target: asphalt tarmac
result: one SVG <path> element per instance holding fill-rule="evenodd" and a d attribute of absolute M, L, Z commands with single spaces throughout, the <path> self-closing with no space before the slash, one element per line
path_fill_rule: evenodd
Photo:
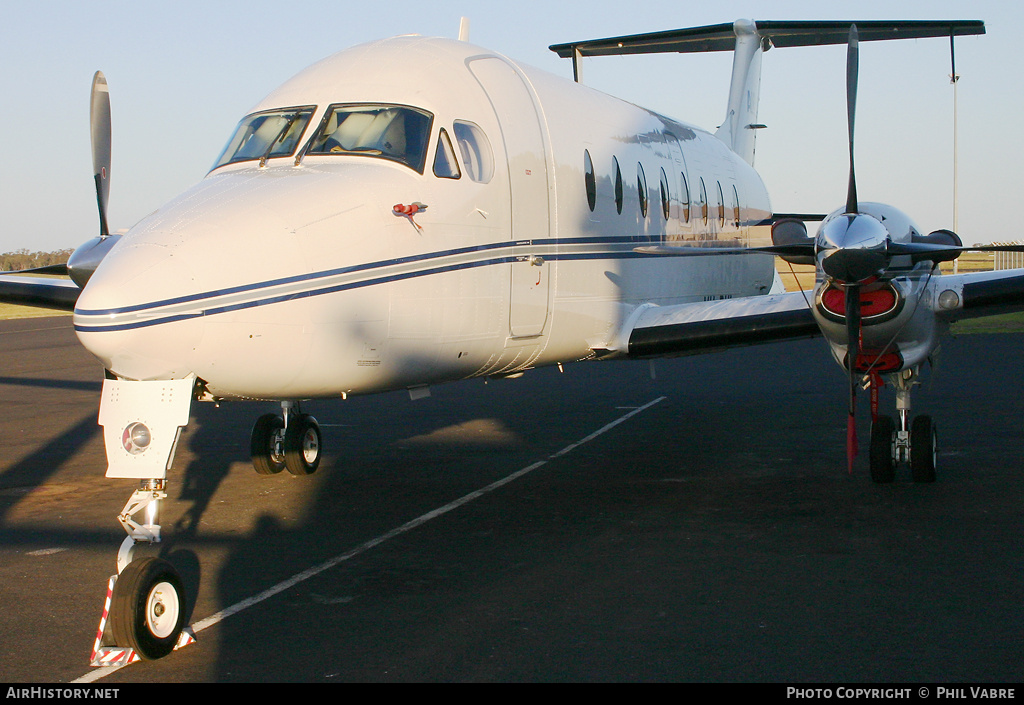
<path fill-rule="evenodd" d="M 915 393 L 915 411 L 934 415 L 941 436 L 937 483 L 914 485 L 903 467 L 893 485 L 874 486 L 867 474 L 867 398 L 860 408 L 861 454 L 851 475 L 845 463 L 845 379 L 819 339 L 657 362 L 653 380 L 648 363 L 602 362 L 531 371 L 519 380 L 465 382 L 433 388 L 432 397 L 414 402 L 404 393 L 305 404 L 323 426 L 326 454 L 318 472 L 311 477 L 257 476 L 247 461 L 249 429 L 268 404 L 195 404 L 172 471 L 159 552 L 180 570 L 189 592 L 190 624 L 202 625 L 197 642 L 160 660 L 97 673 L 87 662 L 123 531 L 116 520 L 135 483 L 107 479 L 97 411 L 102 369 L 80 346 L 66 317 L 0 322 L 0 393 L 5 411 L 0 426 L 0 682 L 65 682 L 102 676 L 97 682 L 599 681 L 805 682 L 1019 682 L 1024 680 L 1024 495 L 1020 335 L 972 335 L 946 340 L 939 372 Z"/>

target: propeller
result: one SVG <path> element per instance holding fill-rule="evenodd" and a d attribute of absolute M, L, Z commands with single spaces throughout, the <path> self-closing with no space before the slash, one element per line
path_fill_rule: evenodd
<path fill-rule="evenodd" d="M 849 379 L 849 411 L 847 427 L 847 450 L 848 472 L 852 472 L 853 463 L 858 451 L 856 433 L 856 362 L 858 357 L 861 319 L 860 296 L 860 282 L 869 275 L 863 268 L 862 257 L 856 257 L 842 268 L 846 276 L 843 280 L 848 282 L 845 291 L 845 312 L 847 339 L 847 363 Z M 849 34 L 847 60 L 847 96 L 849 163 L 849 177 L 846 213 L 849 218 L 846 233 L 850 233 L 860 219 L 857 215 L 859 207 L 856 190 L 854 144 L 856 103 L 859 65 L 858 34 L 856 25 L 851 25 Z M 883 243 L 888 240 L 886 230 L 883 227 Z M 823 268 L 831 256 L 822 261 Z M 862 273 L 868 275 L 861 278 Z"/>
<path fill-rule="evenodd" d="M 66 273 L 79 287 L 84 288 L 89 279 L 102 260 L 119 239 L 119 236 L 111 236 L 107 217 L 111 164 L 111 114 L 108 84 L 103 73 L 98 70 L 93 77 L 90 101 L 90 130 L 94 180 L 99 215 L 100 235 L 91 239 L 76 249 L 68 260 Z"/>
<path fill-rule="evenodd" d="M 100 223 L 100 237 L 104 238 L 110 235 L 107 219 L 107 207 L 109 196 L 109 184 L 111 157 L 111 115 L 108 85 L 102 71 L 97 71 L 94 75 L 92 84 L 90 108 L 90 123 L 93 169 Z"/>
<path fill-rule="evenodd" d="M 108 85 L 102 72 L 97 71 L 93 77 L 90 101 L 90 124 L 93 170 L 100 225 L 100 235 L 88 241 L 76 249 L 68 259 L 68 263 L 2 273 L 1 274 L 52 274 L 68 276 L 82 289 L 102 259 L 118 240 L 118 236 L 111 237 L 107 219 L 107 211 L 111 157 L 111 114 Z"/>
<path fill-rule="evenodd" d="M 854 163 L 854 139 L 856 102 L 859 67 L 858 32 L 855 23 L 850 28 L 848 42 L 847 65 L 847 103 L 848 125 L 849 161 L 849 177 L 846 213 L 857 213 L 858 207 Z"/>

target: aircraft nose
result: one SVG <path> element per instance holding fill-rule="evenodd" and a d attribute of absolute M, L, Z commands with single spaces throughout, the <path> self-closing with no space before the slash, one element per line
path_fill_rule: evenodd
<path fill-rule="evenodd" d="M 74 326 L 81 343 L 101 361 L 106 368 L 120 377 L 137 380 L 180 378 L 192 373 L 190 361 L 203 333 L 204 317 L 184 312 L 182 305 L 190 283 L 195 277 L 191 264 L 186 258 L 176 255 L 173 247 L 147 242 L 123 242 L 107 256 L 91 278 L 79 298 L 74 313 Z"/>

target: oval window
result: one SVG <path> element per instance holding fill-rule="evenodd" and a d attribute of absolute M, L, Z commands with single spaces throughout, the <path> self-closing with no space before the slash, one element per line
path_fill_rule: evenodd
<path fill-rule="evenodd" d="M 453 125 L 454 135 L 466 174 L 473 181 L 479 183 L 489 183 L 494 173 L 494 164 L 493 153 L 488 139 L 482 129 L 477 125 L 470 122 L 456 120 Z"/>
<path fill-rule="evenodd" d="M 709 215 L 708 202 L 705 183 L 702 177 L 700 179 L 700 208 L 702 221 L 704 225 L 708 225 Z"/>
<path fill-rule="evenodd" d="M 683 222 L 688 223 L 690 219 L 690 193 L 688 183 L 685 173 L 680 172 L 683 193 L 681 194 L 683 210 Z"/>
<path fill-rule="evenodd" d="M 734 224 L 736 228 L 739 228 L 741 223 L 741 214 L 740 203 L 737 189 L 735 185 L 733 185 L 733 214 Z"/>
<path fill-rule="evenodd" d="M 623 189 L 621 172 L 617 158 L 613 157 L 614 187 L 614 195 L 617 214 L 622 214 L 623 200 Z"/>
<path fill-rule="evenodd" d="M 725 223 L 725 203 L 722 188 L 720 182 L 717 182 L 718 202 L 718 218 L 720 227 L 724 227 Z"/>
<path fill-rule="evenodd" d="M 647 187 L 645 175 L 642 165 L 638 162 L 637 169 L 637 184 L 640 209 L 642 217 L 646 217 L 648 209 L 648 200 Z"/>
<path fill-rule="evenodd" d="M 584 155 L 585 179 L 585 189 L 589 208 L 592 213 L 595 210 L 596 202 L 596 179 L 592 160 L 588 150 L 585 150 Z"/>
<path fill-rule="evenodd" d="M 668 180 L 664 169 L 662 168 L 660 172 L 660 192 L 663 217 L 668 221 L 670 217 L 670 197 Z"/>

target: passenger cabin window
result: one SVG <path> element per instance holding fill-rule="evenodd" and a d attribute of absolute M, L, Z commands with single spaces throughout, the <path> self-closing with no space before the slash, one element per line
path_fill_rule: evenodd
<path fill-rule="evenodd" d="M 708 225 L 709 215 L 708 202 L 705 183 L 702 177 L 700 177 L 700 195 L 701 217 L 704 225 Z"/>
<path fill-rule="evenodd" d="M 688 223 L 690 219 L 690 193 L 687 179 L 686 178 L 685 173 L 680 172 L 682 188 L 683 193 L 681 195 L 683 210 L 683 222 Z"/>
<path fill-rule="evenodd" d="M 443 127 L 439 133 L 433 167 L 433 171 L 435 175 L 442 178 L 459 179 L 461 175 L 451 142 L 445 129 Z"/>
<path fill-rule="evenodd" d="M 660 191 L 662 211 L 665 220 L 668 221 L 670 217 L 670 196 L 668 178 L 663 167 L 660 172 Z"/>
<path fill-rule="evenodd" d="M 637 185 L 640 209 L 642 217 L 646 218 L 648 209 L 648 199 L 646 179 L 644 171 L 641 164 L 638 162 L 637 169 Z"/>
<path fill-rule="evenodd" d="M 494 175 L 494 161 L 493 154 L 489 141 L 481 128 L 473 123 L 465 121 L 455 121 L 453 127 L 454 134 L 463 166 L 467 175 L 472 181 L 480 183 L 488 183 Z"/>
<path fill-rule="evenodd" d="M 719 226 L 724 227 L 725 223 L 725 203 L 722 188 L 720 182 L 717 182 L 718 208 Z"/>
<path fill-rule="evenodd" d="M 733 218 L 735 227 L 739 229 L 741 222 L 741 214 L 740 203 L 737 189 L 734 184 L 732 189 L 733 195 Z"/>
<path fill-rule="evenodd" d="M 617 214 L 622 214 L 623 200 L 623 188 L 621 172 L 617 158 L 613 157 L 614 185 L 614 195 Z"/>
<path fill-rule="evenodd" d="M 588 150 L 585 150 L 584 154 L 585 182 L 585 190 L 589 208 L 592 213 L 595 210 L 596 202 L 596 178 L 592 160 Z"/>
<path fill-rule="evenodd" d="M 315 106 L 302 106 L 254 113 L 242 119 L 232 137 L 214 165 L 214 169 L 224 165 L 238 162 L 288 156 L 292 155 L 315 109 Z"/>
<path fill-rule="evenodd" d="M 336 104 L 329 107 L 319 128 L 310 142 L 306 153 L 312 155 L 350 155 L 376 157 L 401 163 L 422 174 L 424 170 L 428 141 L 433 117 L 431 113 L 407 106 L 370 104 Z"/>

